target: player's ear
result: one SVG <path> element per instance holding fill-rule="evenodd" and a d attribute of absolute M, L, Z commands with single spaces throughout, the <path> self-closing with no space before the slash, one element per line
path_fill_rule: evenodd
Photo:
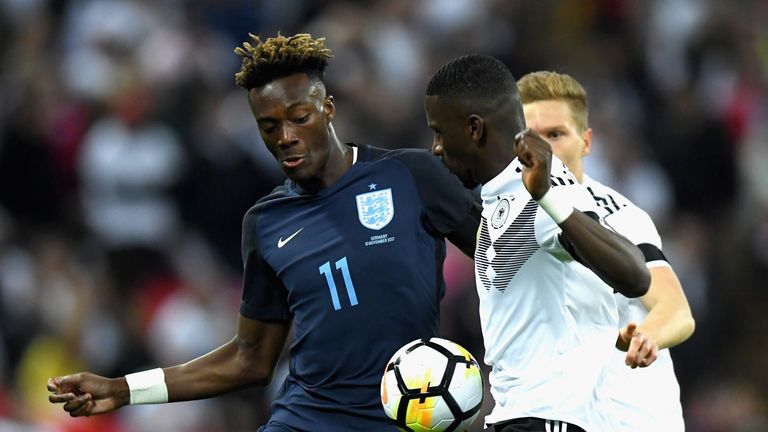
<path fill-rule="evenodd" d="M 473 142 L 479 144 L 477 145 L 482 145 L 484 141 L 483 139 L 484 135 L 484 121 L 482 117 L 476 114 L 471 114 L 467 120 L 467 128 L 469 135 Z"/>
<path fill-rule="evenodd" d="M 323 113 L 327 123 L 332 120 L 335 114 L 335 107 L 334 100 L 333 96 L 329 95 L 325 97 L 323 105 Z"/>
<path fill-rule="evenodd" d="M 584 144 L 582 149 L 581 156 L 583 157 L 589 155 L 591 151 L 592 137 L 592 132 L 591 128 L 587 128 L 582 134 L 582 139 Z"/>

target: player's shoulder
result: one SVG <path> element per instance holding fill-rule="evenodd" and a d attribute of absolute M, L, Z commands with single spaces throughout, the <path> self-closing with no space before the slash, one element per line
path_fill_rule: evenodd
<path fill-rule="evenodd" d="M 550 170 L 551 186 L 554 188 L 565 186 L 574 186 L 579 184 L 575 176 L 565 164 L 565 163 L 554 155 L 552 157 Z"/>
<path fill-rule="evenodd" d="M 283 184 L 277 186 L 268 194 L 259 199 L 246 213 L 244 217 L 246 221 L 257 218 L 265 209 L 291 197 L 290 188 L 290 180 L 286 180 Z"/>
<path fill-rule="evenodd" d="M 296 194 L 291 194 L 290 189 L 290 180 L 286 180 L 284 183 L 274 188 L 271 192 L 260 199 L 245 213 L 242 222 L 242 248 L 256 249 L 260 221 L 264 220 L 260 217 L 271 209 L 279 209 L 278 204 L 282 201 L 288 200 L 294 198 Z M 274 221 L 275 213 L 271 213 Z"/>
<path fill-rule="evenodd" d="M 429 150 L 420 148 L 385 149 L 372 146 L 360 146 L 367 153 L 366 161 L 374 163 L 381 161 L 394 160 L 402 162 L 409 166 L 416 164 L 426 164 L 439 162 L 438 158 L 432 154 Z"/>
<path fill-rule="evenodd" d="M 611 187 L 585 174 L 584 173 L 583 184 L 590 189 L 592 193 L 599 196 L 610 197 L 623 205 L 635 205 L 629 199 L 619 192 Z"/>
<path fill-rule="evenodd" d="M 585 175 L 583 183 L 602 212 L 601 215 L 609 226 L 613 227 L 616 231 L 627 237 L 635 244 L 648 243 L 660 246 L 661 242 L 656 226 L 649 214 L 616 190 Z"/>
<path fill-rule="evenodd" d="M 418 183 L 422 183 L 428 179 L 434 180 L 438 178 L 444 178 L 448 172 L 446 167 L 442 163 L 439 157 L 435 156 L 430 150 L 421 148 L 412 148 L 384 149 L 371 146 L 365 146 L 364 150 L 361 146 L 363 158 L 359 161 L 366 163 L 377 164 L 391 164 L 406 169 L 412 178 Z"/>
<path fill-rule="evenodd" d="M 646 212 L 625 196 L 611 187 L 592 178 L 585 174 L 583 178 L 583 184 L 596 202 L 601 207 L 609 214 L 620 212 L 628 212 L 646 214 Z"/>

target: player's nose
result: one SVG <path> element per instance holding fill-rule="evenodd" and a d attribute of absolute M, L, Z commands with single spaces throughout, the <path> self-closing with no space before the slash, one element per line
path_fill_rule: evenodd
<path fill-rule="evenodd" d="M 282 126 L 279 131 L 278 138 L 278 146 L 283 147 L 287 147 L 292 145 L 298 142 L 298 137 L 294 130 L 288 126 Z"/>

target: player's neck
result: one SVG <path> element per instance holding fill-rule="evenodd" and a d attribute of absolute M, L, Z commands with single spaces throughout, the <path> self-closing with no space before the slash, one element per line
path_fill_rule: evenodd
<path fill-rule="evenodd" d="M 485 153 L 479 164 L 478 169 L 476 173 L 479 181 L 484 184 L 496 177 L 509 166 L 516 156 L 512 145 L 493 145 L 489 143 Z"/>
<path fill-rule="evenodd" d="M 576 177 L 577 180 L 581 185 L 584 181 L 584 173 L 582 160 L 577 162 L 569 165 L 567 164 L 568 168 L 571 170 L 572 174 Z"/>
<path fill-rule="evenodd" d="M 310 181 L 299 184 L 302 189 L 307 192 L 313 194 L 332 185 L 347 172 L 354 162 L 354 152 L 352 148 L 339 140 L 332 128 L 331 128 L 329 148 L 329 155 L 325 165 L 321 172 L 320 176 Z"/>

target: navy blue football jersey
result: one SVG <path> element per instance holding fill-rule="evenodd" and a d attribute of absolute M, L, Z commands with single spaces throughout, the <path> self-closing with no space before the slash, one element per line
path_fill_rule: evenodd
<path fill-rule="evenodd" d="M 259 201 L 245 216 L 243 230 L 244 287 L 240 313 L 247 318 L 265 321 L 293 321 L 294 336 L 290 346 L 290 372 L 279 398 L 273 403 L 270 423 L 298 430 L 342 430 L 389 431 L 395 428 L 382 409 L 379 391 L 380 381 L 387 361 L 401 346 L 415 339 L 438 335 L 439 303 L 445 290 L 442 274 L 446 237 L 458 244 L 474 244 L 479 216 L 472 195 L 429 151 L 416 149 L 387 151 L 367 146 L 358 146 L 358 161 L 331 186 L 309 196 L 290 180 Z"/>

